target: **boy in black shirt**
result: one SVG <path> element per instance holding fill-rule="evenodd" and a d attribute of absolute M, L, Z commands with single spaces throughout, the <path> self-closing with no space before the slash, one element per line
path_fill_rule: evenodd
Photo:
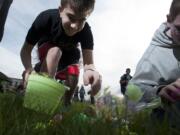
<path fill-rule="evenodd" d="M 90 27 L 86 21 L 87 17 L 90 15 L 94 8 L 95 0 L 61 0 L 61 6 L 57 9 L 53 9 L 47 10 L 39 14 L 33 23 L 27 34 L 25 42 L 21 50 L 21 59 L 24 66 L 25 70 L 23 74 L 24 82 L 24 87 L 26 87 L 28 78 L 32 71 L 48 73 L 49 76 L 54 77 L 58 79 L 60 75 L 56 74 L 63 71 L 66 81 L 66 85 L 70 87 L 70 91 L 65 92 L 65 102 L 70 102 L 71 98 L 76 87 L 78 82 L 79 73 L 79 69 L 78 64 L 80 56 L 80 52 L 77 47 L 79 43 L 81 44 L 84 68 L 84 72 L 83 77 L 85 85 L 91 84 L 92 89 L 92 93 L 95 95 L 99 90 L 101 86 L 101 77 L 99 73 L 95 69 L 93 58 L 93 36 Z M 33 70 L 31 62 L 31 53 L 33 48 L 37 43 L 39 53 L 40 63 L 37 64 Z"/>

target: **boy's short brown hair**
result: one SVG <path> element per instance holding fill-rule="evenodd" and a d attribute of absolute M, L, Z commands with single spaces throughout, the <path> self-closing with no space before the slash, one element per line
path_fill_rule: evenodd
<path fill-rule="evenodd" d="M 68 4 L 70 4 L 71 7 L 79 12 L 84 12 L 85 11 L 92 10 L 93 12 L 95 1 L 96 0 L 61 0 L 61 6 L 64 7 Z"/>
<path fill-rule="evenodd" d="M 170 19 L 169 21 L 174 21 L 174 19 L 178 16 L 176 15 L 180 14 L 180 0 L 173 0 L 171 4 L 169 13 Z"/>

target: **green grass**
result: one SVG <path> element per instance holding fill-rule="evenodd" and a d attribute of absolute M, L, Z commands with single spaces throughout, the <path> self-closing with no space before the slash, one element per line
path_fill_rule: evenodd
<path fill-rule="evenodd" d="M 150 116 L 148 111 L 145 111 L 138 113 L 129 116 L 127 121 L 124 120 L 125 112 L 125 107 L 121 104 L 113 108 L 105 106 L 101 108 L 97 108 L 94 106 L 87 104 L 77 103 L 73 103 L 70 107 L 66 108 L 61 108 L 57 113 L 63 115 L 63 120 L 59 121 L 53 119 L 54 115 L 53 116 L 49 116 L 45 114 L 39 113 L 36 112 L 23 107 L 23 97 L 8 93 L 0 94 L 0 135 L 178 135 L 179 132 L 169 127 L 168 122 L 164 121 L 160 122 L 152 120 Z"/>

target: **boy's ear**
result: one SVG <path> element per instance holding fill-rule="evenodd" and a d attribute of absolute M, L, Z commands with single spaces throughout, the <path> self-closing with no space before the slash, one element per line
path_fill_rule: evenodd
<path fill-rule="evenodd" d="M 170 23 L 172 22 L 172 17 L 168 14 L 167 16 L 166 14 L 167 20 L 167 22 Z"/>
<path fill-rule="evenodd" d="M 63 9 L 60 5 L 59 7 L 59 12 L 62 12 L 63 10 Z"/>

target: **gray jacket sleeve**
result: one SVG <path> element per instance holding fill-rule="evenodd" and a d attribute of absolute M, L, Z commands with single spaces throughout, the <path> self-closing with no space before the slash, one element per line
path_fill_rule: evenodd
<path fill-rule="evenodd" d="M 1 41 L 3 36 L 4 30 L 4 28 L 6 20 L 8 13 L 8 11 L 13 0 L 0 0 L 0 43 Z"/>
<path fill-rule="evenodd" d="M 151 53 L 154 49 L 154 47 L 150 46 L 146 51 L 141 59 L 138 64 L 136 68 L 136 69 L 135 73 L 133 77 L 130 81 L 130 83 L 136 85 L 142 90 L 144 94 L 141 100 L 142 101 L 146 102 L 150 102 L 153 98 L 157 96 L 157 91 L 159 87 L 160 85 L 161 87 L 161 75 L 158 68 L 154 65 L 152 58 L 152 53 Z M 150 58 L 151 56 L 151 60 Z"/>

